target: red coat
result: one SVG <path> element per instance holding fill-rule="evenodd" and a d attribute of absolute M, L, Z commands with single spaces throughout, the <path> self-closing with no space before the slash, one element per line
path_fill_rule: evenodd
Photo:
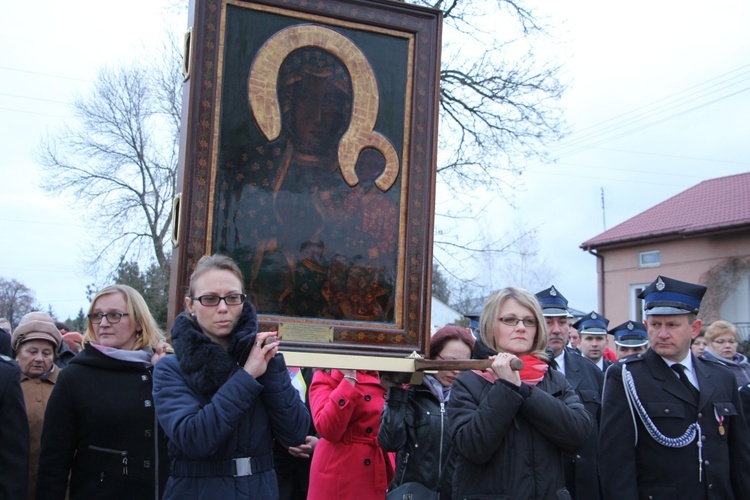
<path fill-rule="evenodd" d="M 329 500 L 333 498 L 355 498 L 359 500 L 383 500 L 387 487 L 393 476 L 392 456 L 380 448 L 377 438 L 386 391 L 380 384 L 377 372 L 357 371 L 357 382 L 354 386 L 337 370 L 317 370 L 314 375 L 309 392 L 313 421 L 320 438 L 313 454 L 310 476 L 308 500 Z"/>

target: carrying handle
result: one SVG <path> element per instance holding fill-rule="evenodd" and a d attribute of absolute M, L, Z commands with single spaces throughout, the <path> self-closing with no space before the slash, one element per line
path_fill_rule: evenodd
<path fill-rule="evenodd" d="M 173 247 L 177 247 L 179 245 L 181 233 L 181 205 L 182 193 L 178 193 L 173 200 L 172 211 L 172 225 L 171 240 Z"/>
<path fill-rule="evenodd" d="M 183 81 L 187 81 L 190 77 L 192 66 L 192 27 L 185 32 L 183 42 L 183 60 L 182 69 Z"/>

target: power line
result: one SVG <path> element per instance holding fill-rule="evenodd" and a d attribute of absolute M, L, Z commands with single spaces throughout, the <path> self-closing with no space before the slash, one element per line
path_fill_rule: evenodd
<path fill-rule="evenodd" d="M 67 119 L 71 116 L 66 116 L 44 113 L 22 110 L 14 109 L 10 108 L 0 107 L 0 110 L 8 111 L 12 112 L 35 115 L 53 117 Z"/>
<path fill-rule="evenodd" d="M 674 97 L 687 92 L 711 82 L 746 68 L 750 68 L 750 64 L 747 64 L 718 76 L 692 86 L 668 97 L 663 97 L 644 105 L 638 107 L 632 110 L 601 121 L 579 130 L 579 132 L 598 127 L 608 122 L 616 120 L 639 111 L 661 103 L 661 101 L 670 100 L 668 99 L 674 100 Z M 743 74 L 750 73 L 750 70 L 741 73 Z M 707 87 L 710 88 L 714 85 Z"/>
<path fill-rule="evenodd" d="M 71 104 L 69 102 L 56 100 L 46 99 L 36 97 L 32 97 L 19 95 L 14 94 L 0 93 L 0 96 L 10 97 L 24 99 L 44 102 L 57 103 L 67 105 Z"/>
<path fill-rule="evenodd" d="M 613 148 L 593 147 L 590 149 L 596 149 L 606 151 L 618 152 L 652 156 L 670 157 L 673 158 L 707 162 L 718 163 L 724 163 L 750 166 L 750 162 L 746 161 L 724 160 L 709 158 L 703 158 L 687 156 L 662 153 L 658 153 L 619 149 Z"/>
<path fill-rule="evenodd" d="M 746 65 L 700 83 L 677 93 L 657 100 L 616 116 L 581 129 L 581 131 L 597 129 L 589 133 L 579 134 L 571 141 L 553 150 L 552 154 L 558 151 L 557 157 L 566 156 L 597 145 L 614 140 L 703 107 L 744 92 L 750 88 L 748 87 L 705 103 L 690 108 L 684 111 L 653 121 L 653 119 L 666 112 L 706 98 L 711 95 L 731 88 L 750 79 L 750 70 L 746 70 L 750 65 Z M 591 140 L 604 136 L 598 143 L 590 144 Z M 618 131 L 627 127 L 631 127 L 623 132 Z M 698 91 L 690 91 L 700 87 L 704 87 Z M 738 75 L 728 76 L 739 71 Z M 573 147 L 573 151 L 564 151 Z M 739 81 L 731 82 L 741 77 Z M 716 87 L 722 85 L 721 89 Z M 605 124 L 612 122 L 609 126 Z"/>
<path fill-rule="evenodd" d="M 27 70 L 15 68 L 0 66 L 0 70 L 31 74 L 48 77 L 76 81 L 91 83 L 91 80 L 87 80 L 78 78 L 54 74 L 45 73 Z"/>
<path fill-rule="evenodd" d="M 556 156 L 559 158 L 572 155 L 591 148 L 623 137 L 646 129 L 664 122 L 710 105 L 750 90 L 749 86 L 733 93 L 699 105 L 680 112 L 665 117 L 661 119 L 637 126 L 616 135 L 604 138 L 595 143 L 583 144 L 572 151 L 565 152 Z"/>

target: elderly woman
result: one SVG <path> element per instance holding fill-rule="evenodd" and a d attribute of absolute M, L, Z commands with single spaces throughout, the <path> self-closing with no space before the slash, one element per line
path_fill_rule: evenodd
<path fill-rule="evenodd" d="M 13 334 L 12 341 L 13 348 L 16 353 L 16 360 L 21 370 L 21 383 L 29 425 L 30 447 L 29 479 L 28 494 L 29 499 L 35 498 L 35 489 L 40 451 L 40 444 L 45 411 L 48 400 L 57 380 L 59 369 L 54 365 L 55 354 L 61 343 L 61 334 L 52 322 L 33 320 L 19 326 Z"/>
<path fill-rule="evenodd" d="M 453 382 L 460 372 L 453 370 L 440 370 L 434 374 L 426 374 L 422 384 L 405 388 L 393 386 L 388 389 L 387 401 L 383 410 L 378 438 L 381 447 L 387 451 L 398 452 L 396 474 L 389 488 L 393 489 L 406 482 L 418 482 L 439 493 L 442 500 L 450 500 L 452 469 L 450 437 L 445 405 L 449 400 Z M 475 341 L 468 329 L 449 324 L 437 331 L 430 341 L 430 360 L 461 360 L 470 358 Z"/>
<path fill-rule="evenodd" d="M 750 364 L 747 357 L 737 352 L 739 340 L 738 330 L 735 325 L 726 321 L 720 320 L 712 323 L 707 329 L 705 335 L 707 341 L 707 345 L 704 355 L 720 362 L 729 367 L 733 371 L 739 388 L 750 383 Z"/>
<path fill-rule="evenodd" d="M 170 499 L 238 499 L 271 500 L 279 497 L 272 452 L 274 440 L 286 446 L 296 446 L 305 442 L 310 423 L 309 413 L 292 384 L 283 357 L 278 351 L 279 341 L 275 332 L 258 332 L 255 308 L 245 297 L 242 272 L 231 258 L 217 254 L 201 258 L 190 278 L 188 293 L 184 300 L 186 311 L 176 318 L 172 330 L 175 355 L 169 356 L 157 365 L 154 375 L 154 395 L 158 417 L 169 439 L 170 477 L 164 496 Z"/>
<path fill-rule="evenodd" d="M 563 467 L 563 452 L 571 453 L 583 446 L 591 430 L 591 419 L 561 372 L 549 369 L 544 351 L 547 341 L 545 324 L 540 305 L 533 294 L 520 288 L 506 288 L 491 294 L 480 316 L 481 336 L 474 347 L 474 358 L 490 360 L 491 366 L 483 371 L 467 371 L 457 377 L 448 402 L 448 413 L 455 456 L 455 471 L 453 477 L 453 498 L 567 499 L 571 497 L 565 486 Z M 513 368 L 519 358 L 524 362 L 520 372 Z"/>
<path fill-rule="evenodd" d="M 95 294 L 87 316 L 89 322 L 84 336 L 85 346 L 61 372 L 49 400 L 43 428 L 37 487 L 37 499 L 65 499 L 68 492 L 70 500 L 100 498 L 114 499 L 159 498 L 168 475 L 166 456 L 166 439 L 157 423 L 152 398 L 152 367 L 165 353 L 167 345 L 142 296 L 134 289 L 125 285 L 111 285 Z"/>

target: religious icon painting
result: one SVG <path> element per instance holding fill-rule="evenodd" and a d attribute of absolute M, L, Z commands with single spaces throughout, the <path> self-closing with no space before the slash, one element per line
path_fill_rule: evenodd
<path fill-rule="evenodd" d="M 205 0 L 194 2 L 185 88 L 188 105 L 183 110 L 183 130 L 178 187 L 181 203 L 172 280 L 173 297 L 181 297 L 192 268 L 202 254 L 223 253 L 235 259 L 244 273 L 246 293 L 257 309 L 261 329 L 278 330 L 285 349 L 388 356 L 425 350 L 429 331 L 430 294 L 441 12 L 391 1 L 271 1 Z M 178 311 L 180 299 L 173 299 L 173 313 Z"/>

